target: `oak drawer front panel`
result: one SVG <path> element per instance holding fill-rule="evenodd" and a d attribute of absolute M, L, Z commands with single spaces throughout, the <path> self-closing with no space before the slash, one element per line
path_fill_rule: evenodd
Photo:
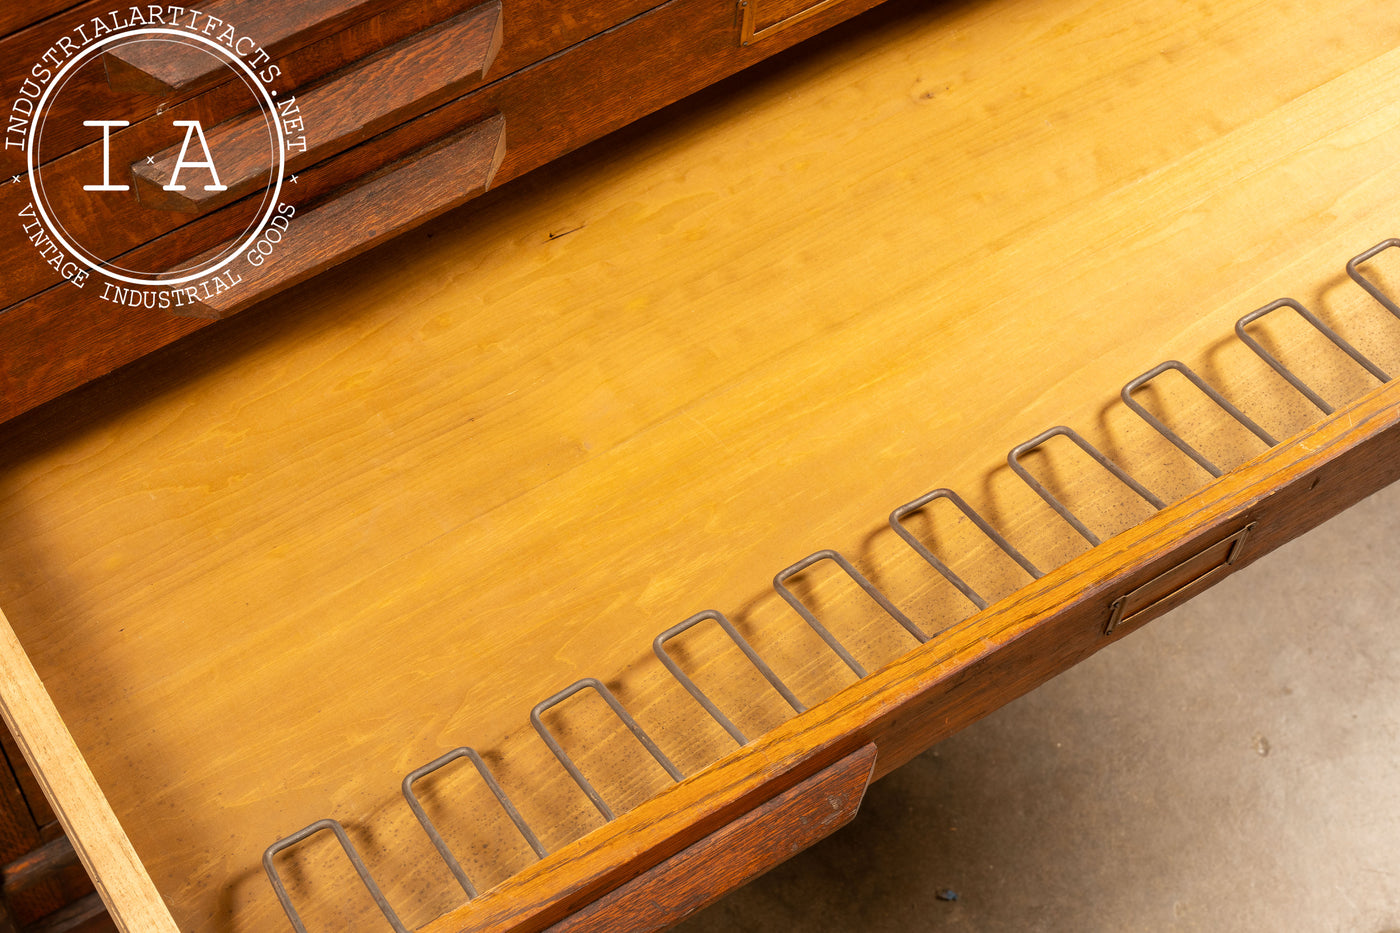
<path fill-rule="evenodd" d="M 305 105 L 306 146 L 289 155 L 288 171 L 298 182 L 281 186 L 281 200 L 299 210 L 352 192 L 366 177 L 497 113 L 505 118 L 507 147 L 499 183 L 518 176 L 874 4 L 876 0 L 852 2 L 756 52 L 739 47 L 732 7 L 717 0 L 674 0 L 594 40 L 579 42 L 578 29 L 598 27 L 597 10 L 546 27 L 532 21 L 537 5 L 519 17 L 495 1 L 472 5 L 329 78 L 315 71 L 311 88 L 296 91 Z M 78 192 L 82 204 L 69 211 L 88 218 L 84 242 L 97 256 L 120 257 L 123 266 L 155 273 L 186 266 L 197 257 L 229 250 L 263 205 L 258 195 L 237 196 L 267 182 L 255 121 L 231 117 L 235 103 L 218 97 L 237 82 L 227 83 L 110 137 L 110 163 L 135 167 L 135 191 L 116 194 Z M 0 254 L 14 270 L 0 302 L 9 309 L 0 315 L 0 419 L 12 416 L 230 313 L 226 300 L 213 307 L 203 298 L 154 308 L 98 296 L 102 283 L 80 289 L 55 281 L 53 269 L 39 258 L 24 223 L 0 230 Z M 166 192 L 156 182 L 167 177 L 182 148 L 164 124 L 178 118 L 202 119 L 210 125 L 209 142 L 219 151 L 247 152 L 248 171 L 232 169 L 224 192 Z M 44 169 L 78 187 L 104 150 L 99 140 Z M 17 217 L 26 212 L 28 184 L 0 187 L 0 208 Z M 561 55 L 532 43 L 542 36 L 576 44 Z M 236 298 L 241 308 L 267 296 L 267 292 L 245 287 Z M 24 177 L 23 165 L 10 149 L 4 156 L 11 175 Z M 352 256 L 321 248 L 322 267 Z M 450 205 L 468 200 L 479 190 L 450 190 Z M 526 48 L 511 53 L 511 22 Z M 462 96 L 489 73 L 496 81 Z M 608 6 L 615 17 L 644 12 Z M 417 223 L 439 212 L 424 206 Z"/>
<path fill-rule="evenodd" d="M 1392 474 L 1394 392 L 1281 316 L 1251 325 L 1340 412 L 1327 420 L 1230 332 L 1243 313 L 1291 292 L 1393 373 L 1393 315 L 1357 288 L 1329 289 L 1348 257 L 1392 232 L 1383 172 L 1400 146 L 1383 97 L 1398 64 L 1369 23 L 1240 4 L 1199 38 L 1174 3 L 1095 6 L 1058 47 L 1058 6 L 1046 4 L 1033 28 L 967 11 L 896 8 L 693 107 L 389 243 L 285 297 L 284 314 L 244 315 L 4 428 L 0 477 L 0 602 L 182 929 L 276 929 L 282 918 L 257 861 L 267 843 L 323 817 L 340 820 L 406 923 L 435 930 L 543 928 L 626 883 L 626 866 L 652 867 L 744 813 L 762 789 L 803 761 L 832 762 L 874 741 L 880 772 L 1101 646 L 1114 602 L 1141 589 L 1147 619 L 1176 591 L 1155 581 L 1256 521 L 1231 571 Z M 423 789 L 425 802 L 482 895 L 469 903 L 398 793 L 404 775 L 461 744 L 477 747 L 549 854 L 539 861 L 468 766 Z M 1226 470 L 1212 477 L 1115 398 L 1127 379 L 1169 356 L 1186 361 L 1281 443 L 1270 446 L 1210 408 L 1188 382 L 1154 384 L 1144 403 Z M 599 677 L 685 778 L 678 786 L 596 696 L 581 695 L 543 718 L 617 818 L 608 823 L 529 725 L 533 704 L 583 677 Z M 332 840 L 285 872 L 313 930 L 373 910 Z M 1060 435 L 1023 459 L 1026 467 L 1104 543 L 1094 548 L 1006 466 L 1007 450 L 1051 425 L 1068 424 L 1168 505 L 1154 508 Z M 652 638 L 706 606 L 721 610 L 803 707 L 799 714 L 717 625 L 697 626 L 667 650 L 749 742 L 742 746 L 654 657 Z M 908 519 L 909 530 L 989 605 L 984 612 L 884 523 L 891 508 L 944 486 L 954 489 L 1041 573 L 1025 570 L 944 498 Z M 831 558 L 773 588 L 772 574 L 831 547 L 930 639 L 923 646 Z M 1331 31 L 1312 73 L 1278 54 L 1301 34 Z M 1040 98 L 987 64 L 1008 60 L 1043 78 Z M 805 607 L 868 673 L 858 677 L 793 605 Z M 1160 68 L 1162 33 L 1181 39 L 1190 67 Z M 1139 16 L 1157 16 L 1158 31 L 1122 44 Z M 1293 144 L 1261 168 L 1258 147 L 1282 137 Z M 1307 197 L 1275 196 L 1308 176 Z M 1166 97 L 1211 105 L 1162 109 Z"/>
<path fill-rule="evenodd" d="M 855 815 L 870 779 L 877 755 L 874 745 L 858 750 L 698 841 L 565 920 L 550 927 L 551 933 L 581 933 L 614 930 L 624 925 L 638 931 L 664 929 L 848 824 Z"/>

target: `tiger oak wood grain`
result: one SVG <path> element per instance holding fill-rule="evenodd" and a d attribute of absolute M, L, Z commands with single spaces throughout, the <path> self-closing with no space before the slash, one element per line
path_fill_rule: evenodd
<path fill-rule="evenodd" d="M 31 0 L 31 2 L 10 4 L 0 7 L 0 36 L 11 33 L 71 6 L 73 0 Z"/>
<path fill-rule="evenodd" d="M 504 10 L 505 36 L 492 78 L 508 74 L 610 28 L 657 5 L 655 0 L 576 0 L 562 17 L 553 5 L 507 0 Z M 411 4 L 393 4 L 377 14 L 285 54 L 274 56 L 271 62 L 282 69 L 279 86 L 297 87 L 473 6 L 472 0 L 418 0 Z M 134 112 L 138 119 L 155 115 L 157 110 L 218 88 L 197 82 L 165 97 L 112 90 L 101 67 L 79 73 L 60 107 L 51 115 L 45 138 L 55 157 L 92 143 L 92 130 L 82 127 L 82 121 L 111 106 L 126 108 L 141 104 Z M 29 71 L 58 37 L 69 33 L 77 24 L 89 24 L 93 16 L 114 9 L 106 0 L 88 0 L 51 18 L 0 39 L 0 85 L 9 94 L 17 93 Z M 11 150 L 0 150 L 0 169 L 12 174 L 23 167 L 23 158 Z"/>
<path fill-rule="evenodd" d="M 499 48 L 502 34 L 500 4 L 493 1 L 431 27 L 352 66 L 324 83 L 296 91 L 295 104 L 305 128 L 305 145 L 286 154 L 286 173 L 292 174 L 335 155 L 447 101 L 484 76 Z M 183 191 L 166 191 L 181 156 L 180 143 L 156 153 L 153 163 L 141 158 L 130 165 L 135 193 L 145 206 L 162 210 L 199 213 L 264 188 L 269 183 L 266 118 L 256 112 L 209 127 L 205 134 L 211 152 L 218 152 L 219 180 L 225 191 L 208 191 L 204 184 L 186 184 Z"/>
<path fill-rule="evenodd" d="M 81 72 L 47 121 L 39 156 L 51 212 L 76 233 L 90 254 L 105 258 L 128 257 L 132 250 L 162 238 L 168 246 L 132 269 L 155 274 L 203 250 L 188 241 L 231 237 L 257 215 L 255 198 L 210 220 L 209 229 L 190 230 L 188 215 L 140 208 L 134 192 L 87 192 L 82 189 L 100 175 L 102 155 L 101 131 L 80 125 L 95 113 L 132 120 L 133 125 L 111 134 L 109 160 L 117 184 L 130 183 L 123 166 L 140 163 L 183 139 L 184 129 L 174 126 L 175 120 L 196 120 L 209 129 L 259 106 L 259 101 L 226 69 L 221 84 L 171 100 L 145 96 L 109 100 L 103 87 L 85 88 Z M 438 21 L 477 4 L 472 0 L 433 0 L 425 9 L 414 5 L 399 6 L 296 51 L 294 55 L 271 63 L 283 72 L 277 84 L 292 92 L 418 31 L 425 17 Z M 37 258 L 30 243 L 13 227 L 0 228 L 0 260 L 7 262 L 12 273 L 0 287 L 0 308 L 54 285 L 55 272 Z M 31 196 L 26 185 L 0 187 L 0 209 L 18 214 Z M 7 148 L 3 157 L 11 174 L 24 173 L 24 158 Z M 264 137 L 262 156 L 270 161 L 271 135 Z M 170 251 L 171 241 L 184 248 Z M 100 62 L 88 67 L 101 71 Z"/>
<path fill-rule="evenodd" d="M 620 923 L 639 933 L 666 928 L 836 831 L 854 818 L 869 781 L 877 756 L 875 746 L 866 746 L 693 844 L 578 912 L 550 927 L 550 933 L 580 933 L 616 930 Z"/>
<path fill-rule="evenodd" d="M 202 7 L 206 18 L 197 21 L 202 28 L 212 18 L 219 21 L 215 31 L 232 24 L 243 35 L 254 37 L 270 57 L 282 57 L 395 6 L 392 0 L 301 0 L 286 4 L 268 4 L 259 0 L 220 0 Z M 132 45 L 104 53 L 108 82 L 114 89 L 167 95 L 201 83 L 220 79 L 220 64 L 214 59 L 191 48 L 158 49 L 150 46 Z M 425 28 L 437 20 L 425 17 L 419 21 L 419 28 Z M 423 4 L 410 4 L 421 10 L 425 9 Z"/>

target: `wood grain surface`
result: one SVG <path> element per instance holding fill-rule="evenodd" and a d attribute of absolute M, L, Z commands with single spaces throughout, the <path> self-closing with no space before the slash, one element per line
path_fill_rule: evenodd
<path fill-rule="evenodd" d="M 404 155 L 406 149 L 431 145 L 493 114 L 505 114 L 513 129 L 501 179 L 516 177 L 876 3 L 876 0 L 849 0 L 756 51 L 736 45 L 732 11 L 726 0 L 672 0 L 643 17 L 410 120 L 308 171 L 315 178 L 352 180 Z M 0 226 L 0 259 L 15 259 L 7 299 L 34 294 L 0 315 L 0 418 L 13 416 L 188 332 L 194 327 L 105 301 L 54 280 L 53 269 L 35 259 L 30 241 Z M 92 194 L 81 185 L 100 158 L 101 141 L 89 143 L 45 170 L 46 186 L 65 193 L 63 215 L 85 218 L 85 245 L 99 256 L 119 258 L 123 266 L 158 274 L 177 267 L 217 244 L 237 245 L 237 236 L 259 212 L 260 196 L 250 196 L 220 209 L 218 200 L 201 205 L 195 218 L 181 211 L 136 209 L 130 193 Z M 112 163 L 139 163 L 172 143 L 168 136 L 156 144 L 153 134 L 170 130 L 163 120 L 200 118 L 211 124 L 232 105 L 221 97 L 243 89 L 230 84 L 176 105 L 158 119 L 144 122 L 112 135 Z M 27 186 L 0 184 L 0 212 L 25 210 Z M 283 187 L 283 198 L 300 209 L 329 191 L 321 186 Z M 552 31 L 541 26 L 541 34 L 503 46 L 500 58 L 544 51 L 537 42 Z M 355 93 L 393 96 L 378 83 Z M 573 35 L 579 23 L 571 19 L 571 28 L 560 39 Z M 355 116 L 331 110 L 336 119 Z"/>
<path fill-rule="evenodd" d="M 1395 394 L 1285 317 L 1260 323 L 1270 347 L 1338 405 L 1363 400 L 1313 435 L 1299 435 L 1322 417 L 1230 333 L 1235 319 L 1285 293 L 1304 302 L 1391 372 L 1400 371 L 1400 322 L 1342 277 L 1345 260 L 1395 231 L 1400 26 L 1366 4 L 1046 2 L 895 6 L 389 243 L 346 266 L 0 430 L 0 602 L 184 931 L 265 931 L 283 922 L 256 862 L 266 844 L 323 816 L 342 820 L 401 916 L 420 928 L 464 899 L 397 793 L 403 775 L 459 744 L 476 746 L 553 856 L 545 872 L 467 767 L 423 788 L 435 818 L 483 897 L 433 930 L 555 923 L 563 890 L 605 894 L 628 859 L 666 858 L 732 817 L 785 766 L 877 742 L 881 771 L 1098 647 L 1111 600 L 1256 517 L 1260 551 L 1393 475 Z M 551 728 L 621 817 L 607 829 L 527 726 L 533 704 L 584 676 L 600 677 L 690 780 L 681 793 L 652 800 L 671 784 L 607 713 L 584 698 L 552 712 Z M 741 752 L 650 654 L 654 634 L 706 607 L 722 610 L 812 711 L 800 720 L 713 628 L 687 633 L 672 653 L 729 717 L 761 741 Z M 1218 463 L 1244 472 L 1216 482 L 1117 400 L 1123 383 L 1169 357 L 1184 360 L 1287 445 L 1272 454 L 1169 373 L 1140 397 Z M 1061 568 L 1037 584 L 942 504 L 912 524 L 925 542 L 995 605 L 982 617 L 884 524 L 892 507 L 950 485 L 1042 569 Z M 874 674 L 860 684 L 770 587 L 775 572 L 824 546 L 838 548 L 935 640 L 923 648 L 827 566 L 793 583 L 794 590 Z M 1058 438 L 1027 464 L 1109 544 L 1094 552 L 1003 465 L 1009 448 L 1061 422 L 1074 428 L 1174 507 L 1157 514 Z M 335 854 L 308 847 L 285 874 L 311 928 L 354 928 L 366 899 Z M 1387 254 L 1370 271 L 1390 287 L 1400 266 Z"/>
<path fill-rule="evenodd" d="M 45 18 L 66 8 L 73 5 L 73 0 L 30 0 L 32 2 L 7 4 L 0 8 L 0 35 L 6 35 Z"/>
<path fill-rule="evenodd" d="M 494 116 L 433 146 L 418 149 L 401 161 L 389 165 L 305 214 L 297 224 L 297 252 L 281 261 L 262 264 L 243 274 L 243 288 L 218 294 L 186 311 L 222 318 L 353 257 L 487 190 L 506 150 L 507 136 L 504 117 Z"/>
<path fill-rule="evenodd" d="M 474 0 L 417 0 L 408 4 L 390 4 L 371 17 L 350 24 L 303 47 L 274 55 L 263 67 L 275 65 L 283 70 L 279 83 L 295 88 L 475 5 Z M 657 5 L 655 0 L 579 0 L 570 4 L 568 14 L 560 17 L 557 6 L 528 2 L 516 5 L 508 0 L 504 5 L 505 32 L 502 53 L 492 77 L 508 74 L 614 26 Z M 64 104 L 51 113 L 45 133 L 46 145 L 55 157 L 92 144 L 92 131 L 83 127 L 81 121 L 114 108 L 129 108 L 142 119 L 170 110 L 172 106 L 216 89 L 219 85 L 196 81 L 172 93 L 112 89 L 105 67 L 100 65 L 74 76 Z M 84 0 L 47 19 L 0 38 L 0 86 L 16 94 L 26 76 L 56 40 L 81 25 L 92 31 L 91 18 L 115 9 L 107 0 Z M 17 160 L 14 150 L 0 151 L 0 168 L 11 174 L 23 167 L 22 152 Z M 225 73 L 221 85 L 233 78 Z"/>
<path fill-rule="evenodd" d="M 262 51 L 280 58 L 393 7 L 393 0 L 298 0 L 294 3 L 270 4 L 256 0 L 219 0 L 203 6 L 202 13 L 219 21 L 216 31 L 225 24 L 234 25 L 242 34 L 256 38 Z M 115 49 L 104 54 L 109 85 L 118 90 L 168 95 L 200 83 L 218 80 L 222 69 L 217 60 L 190 47 L 161 48 L 138 44 Z M 435 23 L 428 4 L 414 3 L 421 18 L 418 23 L 420 30 Z"/>
<path fill-rule="evenodd" d="M 501 43 L 501 4 L 487 2 L 353 64 L 328 81 L 297 92 L 294 103 L 306 129 L 304 145 L 287 153 L 286 172 L 293 173 L 333 156 L 459 95 L 467 85 L 483 78 Z M 219 152 L 221 192 L 210 192 L 202 185 L 186 185 L 184 192 L 165 191 L 183 153 L 179 143 L 157 153 L 152 163 L 140 158 L 130 166 L 137 197 L 148 207 L 196 214 L 266 187 L 269 182 L 265 117 L 253 112 L 208 128 L 209 150 Z"/>
<path fill-rule="evenodd" d="M 618 929 L 620 922 L 639 932 L 664 929 L 841 828 L 855 817 L 877 759 L 876 747 L 869 744 L 660 863 L 583 910 L 550 927 L 550 933 L 604 933 Z"/>
<path fill-rule="evenodd" d="M 212 234 L 212 243 L 232 237 L 256 215 L 259 197 L 216 213 L 199 226 L 184 212 L 142 207 L 137 191 L 88 193 L 83 187 L 100 179 L 103 148 L 100 131 L 82 124 L 96 114 L 105 119 L 125 119 L 134 124 L 111 134 L 108 161 L 117 184 L 129 183 L 129 167 L 182 142 L 184 131 L 173 122 L 196 120 L 209 129 L 259 107 L 259 101 L 229 69 L 222 69 L 223 81 L 176 96 L 110 92 L 101 60 L 91 60 L 69 80 L 65 92 L 52 101 L 36 157 L 43 167 L 44 190 L 51 212 L 92 256 L 122 259 L 127 268 L 157 274 L 202 251 L 193 240 Z M 444 19 L 478 4 L 464 0 L 433 0 L 424 7 L 398 6 L 268 64 L 279 69 L 283 101 L 347 65 L 412 36 L 422 28 L 424 18 Z M 22 226 L 0 227 L 0 256 L 13 271 L 0 286 L 0 307 L 11 308 L 19 300 L 57 286 L 64 304 L 105 312 L 107 337 L 86 334 L 88 344 L 120 343 L 121 323 L 101 301 L 76 300 L 71 287 L 61 286 L 52 268 L 40 261 Z M 6 146 L 1 157 L 10 178 L 18 176 L 26 183 L 0 187 L 4 210 L 18 215 L 31 199 L 23 152 Z M 275 150 L 272 131 L 260 122 L 263 159 Z M 7 361 L 17 352 L 14 343 L 0 343 L 0 358 Z M 161 248 L 131 253 L 154 239 L 163 240 Z M 52 39 L 57 23 L 44 28 L 35 40 Z M 0 41 L 0 49 L 12 47 L 23 35 Z M 50 344 L 42 339 L 27 343 L 40 352 Z M 16 49 L 16 56 L 43 51 Z M 220 201 L 203 212 L 214 212 Z M 81 291 L 75 297 L 92 298 Z M 21 393 L 5 392 L 12 399 Z"/>
<path fill-rule="evenodd" d="M 177 930 L 158 891 L 153 885 L 70 734 L 4 615 L 0 612 L 0 715 L 19 743 L 63 821 L 81 861 L 93 877 L 105 902 L 122 904 L 122 911 L 112 917 L 124 933 L 158 933 Z"/>

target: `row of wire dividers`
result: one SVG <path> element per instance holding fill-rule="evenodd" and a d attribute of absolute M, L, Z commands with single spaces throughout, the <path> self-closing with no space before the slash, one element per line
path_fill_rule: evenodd
<path fill-rule="evenodd" d="M 666 643 L 703 621 L 714 621 L 797 714 L 808 709 L 721 612 L 707 609 L 656 635 L 652 650 L 671 675 L 740 746 L 749 743 L 747 738 L 665 651 Z M 579 680 L 536 705 L 529 714 L 536 732 L 605 820 L 613 821 L 615 814 L 542 721 L 543 713 L 584 689 L 593 689 L 668 775 L 678 783 L 684 776 L 602 682 L 591 677 Z M 821 561 L 831 560 L 892 618 L 923 645 L 930 638 L 838 551 L 820 550 L 777 573 L 772 584 L 779 595 L 860 679 L 868 675 L 866 669 L 785 583 Z M 536 856 L 543 859 L 548 853 L 475 750 L 462 746 L 411 772 L 403 781 L 403 793 L 416 817 L 470 900 L 478 893 L 413 792 L 414 784 L 453 761 L 468 757 Z M 907 529 L 902 520 L 941 498 L 949 501 L 1006 554 L 1037 580 L 1045 574 L 951 489 L 938 488 L 892 511 L 888 522 L 902 540 L 981 611 L 989 607 L 987 601 Z M 1025 468 L 1020 459 L 1058 435 L 1066 438 L 1155 509 L 1166 508 L 1163 501 L 1067 425 L 1049 429 L 1010 450 L 1007 464 L 1035 493 L 1094 547 L 1103 541 Z M 1215 478 L 1223 476 L 1221 469 L 1137 401 L 1132 395 L 1167 370 L 1176 370 L 1219 407 L 1271 448 L 1279 442 L 1184 363 L 1170 359 L 1128 382 L 1121 391 L 1122 401 L 1151 427 Z M 318 833 L 331 831 L 369 893 L 396 933 L 408 933 L 339 822 L 324 818 L 270 845 L 263 855 L 263 864 L 283 908 L 297 933 L 308 933 L 275 866 L 275 856 Z M 1390 382 L 1388 374 L 1293 298 L 1281 298 L 1238 319 L 1235 334 L 1261 359 L 1326 415 L 1335 409 L 1248 333 L 1246 327 L 1282 307 L 1291 309 L 1380 382 Z M 1386 249 L 1400 246 L 1400 239 L 1392 237 L 1348 261 L 1347 274 L 1388 311 L 1400 319 L 1400 307 L 1360 272 L 1359 267 Z"/>
<path fill-rule="evenodd" d="M 903 519 L 922 510 L 938 499 L 947 500 L 1035 580 L 1045 575 L 1039 569 L 979 514 L 951 489 L 939 488 L 893 510 L 889 517 L 889 524 L 899 537 L 980 610 L 988 608 L 988 602 L 919 540 L 903 523 Z"/>
<path fill-rule="evenodd" d="M 1247 326 L 1282 308 L 1289 308 L 1378 380 L 1383 383 L 1391 381 L 1388 374 L 1364 355 L 1299 302 L 1291 298 L 1281 298 L 1262 307 L 1239 319 L 1235 326 L 1236 335 L 1258 356 L 1324 414 L 1329 415 L 1335 412 L 1334 407 L 1265 348 L 1247 330 Z"/>
<path fill-rule="evenodd" d="M 1152 413 L 1135 398 L 1132 394 L 1168 370 L 1175 370 L 1179 372 L 1220 408 L 1249 430 L 1269 447 L 1276 446 L 1277 440 L 1186 365 L 1176 360 L 1171 360 L 1160 364 L 1126 384 L 1121 392 L 1121 397 L 1126 406 L 1137 414 L 1160 434 L 1217 479 L 1223 475 L 1222 470 Z"/>
<path fill-rule="evenodd" d="M 1360 267 L 1389 248 L 1400 247 L 1400 239 L 1390 237 L 1348 261 L 1346 271 L 1350 278 L 1395 317 L 1400 318 L 1400 306 L 1373 282 L 1361 273 Z"/>
<path fill-rule="evenodd" d="M 1049 429 L 1012 449 L 1008 456 L 1008 465 L 1044 501 L 1073 527 L 1081 536 L 1094 547 L 1102 543 L 1100 538 L 1028 471 L 1020 461 L 1022 457 L 1038 448 L 1053 437 L 1062 436 L 1070 440 L 1092 459 L 1140 497 L 1158 510 L 1166 507 L 1164 502 L 1071 428 L 1061 425 Z"/>

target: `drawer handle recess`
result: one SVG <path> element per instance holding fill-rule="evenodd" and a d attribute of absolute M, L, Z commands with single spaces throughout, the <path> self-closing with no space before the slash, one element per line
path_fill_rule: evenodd
<path fill-rule="evenodd" d="M 1252 522 L 1233 534 L 1195 554 L 1113 602 L 1110 617 L 1105 628 L 1105 635 L 1112 635 L 1119 626 L 1126 624 L 1169 601 L 1192 594 L 1206 587 L 1225 574 L 1238 558 L 1245 542 L 1257 523 Z"/>
<path fill-rule="evenodd" d="M 484 192 L 489 187 L 506 149 L 505 117 L 496 114 L 400 160 L 291 220 L 284 242 L 277 247 L 278 252 L 259 266 L 241 260 L 235 266 L 240 279 L 236 287 L 181 307 L 182 316 L 221 319 L 361 253 Z M 192 261 L 197 264 L 227 248 L 221 245 Z"/>
<path fill-rule="evenodd" d="M 334 78 L 278 101 L 280 119 L 304 129 L 304 135 L 287 143 L 286 172 L 293 173 L 320 162 L 457 96 L 464 87 L 484 77 L 499 49 L 502 36 L 500 0 L 494 0 L 438 24 L 368 58 Z M 166 190 L 181 161 L 183 145 L 175 144 L 154 156 L 154 161 L 139 160 L 131 165 L 138 200 L 148 207 L 199 214 L 255 192 L 268 183 L 268 135 L 265 114 L 255 111 L 208 128 L 206 135 L 209 151 L 217 155 L 220 187 L 212 192 L 199 185 L 187 185 L 184 190 Z"/>
<path fill-rule="evenodd" d="M 389 9 L 398 0 L 300 0 L 290 3 L 250 2 L 246 0 L 224 0 L 200 6 L 205 18 L 194 20 L 201 28 L 211 20 L 219 24 L 234 24 L 243 36 L 256 37 L 263 52 L 272 57 L 281 57 Z M 159 44 L 133 43 L 104 52 L 104 62 L 108 85 L 117 92 L 166 95 L 206 84 L 225 72 L 221 62 L 199 49 L 172 43 Z"/>

